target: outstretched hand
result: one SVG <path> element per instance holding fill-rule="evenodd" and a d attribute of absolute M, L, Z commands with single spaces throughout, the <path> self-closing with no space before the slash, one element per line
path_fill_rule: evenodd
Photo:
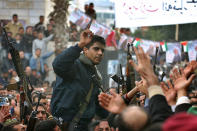
<path fill-rule="evenodd" d="M 141 76 L 142 77 L 147 81 L 148 86 L 155 85 L 159 85 L 159 82 L 157 77 L 154 73 L 151 62 L 150 63 L 150 59 L 148 55 L 144 53 L 143 49 L 141 48 L 143 47 L 138 46 L 138 49 L 134 47 L 134 50 L 138 61 L 138 65 L 135 64 L 134 61 L 131 60 L 129 61 L 130 63 Z"/>
<path fill-rule="evenodd" d="M 125 105 L 124 101 L 120 95 L 115 92 L 111 90 L 110 89 L 111 96 L 110 94 L 102 93 L 98 96 L 99 104 L 105 109 L 110 112 L 117 114 L 121 113 L 122 111 L 126 106 L 126 103 Z"/>
<path fill-rule="evenodd" d="M 176 103 L 176 91 L 173 86 L 171 82 L 170 81 L 170 80 L 167 81 L 168 87 L 167 86 L 164 82 L 161 82 L 161 87 L 165 96 L 167 101 L 169 105 L 175 105 Z"/>
<path fill-rule="evenodd" d="M 6 118 L 10 116 L 9 110 L 9 106 L 2 106 L 0 110 L 0 122 L 4 122 L 6 119 Z"/>
<path fill-rule="evenodd" d="M 174 70 L 173 68 L 173 73 L 174 74 L 170 75 L 170 77 L 172 80 L 173 81 L 175 90 L 186 90 L 189 85 L 190 85 L 192 81 L 195 77 L 195 74 L 190 75 L 190 76 L 187 80 L 187 75 L 185 73 L 183 69 L 182 68 L 180 73 L 176 67 Z"/>

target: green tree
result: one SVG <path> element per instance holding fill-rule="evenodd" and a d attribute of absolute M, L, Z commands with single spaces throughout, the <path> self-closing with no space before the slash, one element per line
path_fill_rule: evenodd
<path fill-rule="evenodd" d="M 136 37 L 144 38 L 145 39 L 157 41 L 161 41 L 165 40 L 166 41 L 171 42 L 175 41 L 175 32 L 176 28 L 175 25 L 169 25 L 165 26 L 153 26 L 148 28 L 148 30 L 143 32 L 140 27 L 132 34 Z M 190 40 L 192 40 L 197 39 L 197 23 L 194 23 L 190 24 L 180 24 L 179 27 L 179 41 Z"/>

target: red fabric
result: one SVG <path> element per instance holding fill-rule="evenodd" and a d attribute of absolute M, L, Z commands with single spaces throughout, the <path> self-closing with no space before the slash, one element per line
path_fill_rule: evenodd
<path fill-rule="evenodd" d="M 160 45 L 164 45 L 164 42 L 160 42 Z"/>
<path fill-rule="evenodd" d="M 140 41 L 142 39 L 138 38 L 135 38 L 136 41 Z"/>
<path fill-rule="evenodd" d="M 188 42 L 186 41 L 180 43 L 185 46 L 185 44 L 186 46 Z"/>
<path fill-rule="evenodd" d="M 117 44 L 115 38 L 115 32 L 113 31 L 107 36 L 106 41 L 106 46 L 117 46 Z"/>
<path fill-rule="evenodd" d="M 197 131 L 197 116 L 185 113 L 179 113 L 177 114 L 176 114 L 166 120 L 163 125 L 162 128 L 163 131 Z"/>

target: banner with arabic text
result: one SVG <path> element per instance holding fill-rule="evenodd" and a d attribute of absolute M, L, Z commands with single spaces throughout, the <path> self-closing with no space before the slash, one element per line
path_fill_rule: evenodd
<path fill-rule="evenodd" d="M 126 27 L 126 28 L 130 27 L 151 26 L 162 25 L 177 24 L 190 23 L 197 22 L 197 0 L 116 0 L 115 3 L 115 16 L 116 27 Z"/>

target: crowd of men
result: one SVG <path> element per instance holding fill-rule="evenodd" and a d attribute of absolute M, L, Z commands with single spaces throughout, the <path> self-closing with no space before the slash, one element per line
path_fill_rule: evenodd
<path fill-rule="evenodd" d="M 79 41 L 78 44 L 67 49 L 57 56 L 53 63 L 54 70 L 57 75 L 57 82 L 50 82 L 45 80 L 49 70 L 46 59 L 53 55 L 55 51 L 49 52 L 47 49 L 47 43 L 54 39 L 53 29 L 55 25 L 53 19 L 50 19 L 46 29 L 44 25 L 44 17 L 40 15 L 39 22 L 34 26 L 27 26 L 24 31 L 23 25 L 18 20 L 18 15 L 14 14 L 11 21 L 5 26 L 10 41 L 13 41 L 13 46 L 19 51 L 20 57 L 25 73 L 34 89 L 29 97 L 32 99 L 33 110 L 36 110 L 36 116 L 38 120 L 35 126 L 35 131 L 57 131 L 61 130 L 88 131 L 156 131 L 193 131 L 197 130 L 197 97 L 196 84 L 194 80 L 196 75 L 197 65 L 197 61 L 186 62 L 184 67 L 176 67 L 167 73 L 170 78 L 163 82 L 154 71 L 150 58 L 143 50 L 140 46 L 134 49 L 138 65 L 132 60 L 129 61 L 130 65 L 135 69 L 141 79 L 135 82 L 135 87 L 131 87 L 131 90 L 124 94 L 118 94 L 115 89 L 105 93 L 98 81 L 102 80 L 100 74 L 94 66 L 100 63 L 104 55 L 105 41 L 102 37 L 95 35 L 88 29 L 79 34 L 76 25 L 71 23 L 70 30 L 70 41 Z M 28 122 L 30 118 L 32 110 L 26 109 L 25 117 L 24 121 L 20 121 L 20 92 L 15 90 L 7 91 L 6 85 L 18 82 L 19 78 L 17 74 L 3 34 L 1 33 L 0 37 L 1 47 L 1 54 L 6 57 L 1 57 L 0 62 L 0 70 L 1 74 L 0 83 L 0 129 L 3 131 L 21 131 L 26 130 Z M 86 13 L 95 14 L 91 16 L 96 19 L 95 11 L 91 10 L 93 5 L 90 4 L 90 8 L 87 9 Z M 69 128 L 74 120 L 78 126 Z M 130 30 L 125 30 L 125 33 L 130 33 Z M 85 108 L 82 106 L 87 102 Z M 91 94 L 89 98 L 87 94 Z M 85 102 L 82 100 L 85 98 Z"/>

